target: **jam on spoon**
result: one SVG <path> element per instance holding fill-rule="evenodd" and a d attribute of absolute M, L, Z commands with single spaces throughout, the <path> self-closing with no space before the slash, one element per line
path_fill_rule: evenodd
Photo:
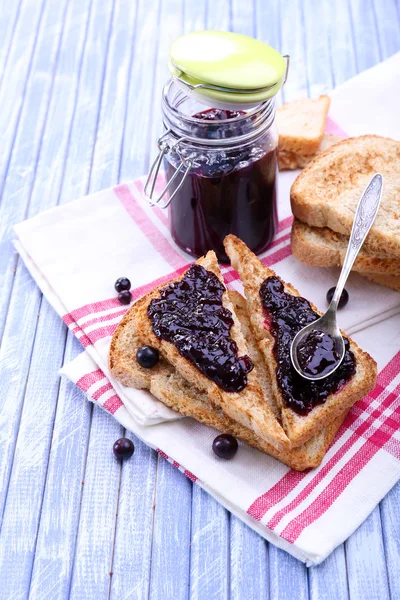
<path fill-rule="evenodd" d="M 297 350 L 298 361 L 303 372 L 311 377 L 316 376 L 323 376 L 331 371 L 331 367 L 339 363 L 341 356 L 337 353 L 335 341 L 330 335 L 322 331 L 316 330 L 312 330 L 309 334 L 302 339 L 299 344 Z"/>

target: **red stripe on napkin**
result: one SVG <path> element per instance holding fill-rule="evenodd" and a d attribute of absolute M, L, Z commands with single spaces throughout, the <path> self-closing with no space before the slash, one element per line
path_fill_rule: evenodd
<path fill-rule="evenodd" d="M 187 260 L 183 257 L 169 239 L 162 235 L 159 229 L 155 226 L 129 188 L 127 184 L 122 184 L 114 188 L 114 192 L 128 213 L 139 227 L 155 249 L 170 266 L 175 269 L 187 264 Z"/>
<path fill-rule="evenodd" d="M 96 370 L 81 377 L 76 383 L 82 391 L 87 392 L 92 385 L 98 381 L 106 377 L 101 369 L 96 369 Z"/>

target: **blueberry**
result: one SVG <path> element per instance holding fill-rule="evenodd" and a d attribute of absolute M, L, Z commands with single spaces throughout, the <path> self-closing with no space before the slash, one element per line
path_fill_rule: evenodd
<path fill-rule="evenodd" d="M 232 459 L 235 455 L 238 449 L 238 443 L 235 437 L 231 435 L 227 434 L 221 434 L 214 439 L 212 447 L 215 454 L 220 458 L 228 460 Z"/>
<path fill-rule="evenodd" d="M 129 458 L 133 455 L 134 451 L 134 445 L 132 441 L 128 438 L 120 438 L 114 443 L 113 448 L 113 452 L 116 458 L 121 459 L 125 459 Z"/>
<path fill-rule="evenodd" d="M 130 290 L 131 288 L 131 283 L 129 279 L 125 277 L 120 277 L 115 283 L 114 287 L 118 293 L 126 290 Z"/>
<path fill-rule="evenodd" d="M 118 298 L 121 304 L 127 305 L 130 304 L 132 297 L 132 296 L 131 292 L 127 290 L 123 290 L 118 294 Z"/>
<path fill-rule="evenodd" d="M 155 366 L 158 362 L 160 357 L 158 350 L 150 346 L 142 346 L 137 350 L 136 355 L 137 360 L 140 365 L 145 368 L 151 368 Z"/>
<path fill-rule="evenodd" d="M 344 289 L 342 293 L 338 304 L 338 308 L 342 308 L 347 304 L 349 299 L 349 295 L 346 289 Z M 332 300 L 336 288 L 332 286 L 328 291 L 326 296 L 328 304 L 330 304 Z"/>

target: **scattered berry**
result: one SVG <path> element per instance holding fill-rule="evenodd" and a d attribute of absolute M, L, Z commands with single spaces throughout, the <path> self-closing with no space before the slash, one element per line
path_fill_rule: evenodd
<path fill-rule="evenodd" d="M 130 304 L 132 297 L 132 296 L 131 292 L 127 290 L 123 290 L 118 294 L 118 298 L 121 304 L 127 305 Z"/>
<path fill-rule="evenodd" d="M 131 283 L 129 279 L 125 277 L 120 277 L 122 278 L 117 279 L 114 286 L 117 292 L 119 293 L 126 290 L 130 290 L 131 288 Z"/>
<path fill-rule="evenodd" d="M 134 451 L 134 445 L 132 441 L 128 438 L 120 438 L 114 443 L 113 448 L 113 452 L 116 458 L 121 459 L 125 459 L 129 458 L 133 455 Z"/>
<path fill-rule="evenodd" d="M 349 295 L 346 289 L 344 289 L 342 293 L 338 304 L 338 309 L 342 308 L 347 304 L 349 299 Z M 328 291 L 326 296 L 328 304 L 332 303 L 331 302 L 336 289 L 336 287 L 331 287 Z"/>
<path fill-rule="evenodd" d="M 158 362 L 160 357 L 158 350 L 150 346 L 142 346 L 137 350 L 136 357 L 138 362 L 142 367 L 147 368 L 151 368 L 155 366 Z"/>
<path fill-rule="evenodd" d="M 231 435 L 227 434 L 221 434 L 214 439 L 212 447 L 215 454 L 220 458 L 228 460 L 232 459 L 235 455 L 238 449 L 238 443 L 235 437 Z"/>

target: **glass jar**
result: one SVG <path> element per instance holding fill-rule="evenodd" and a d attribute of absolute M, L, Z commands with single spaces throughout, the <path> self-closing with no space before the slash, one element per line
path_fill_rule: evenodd
<path fill-rule="evenodd" d="M 273 240 L 277 225 L 276 191 L 277 173 L 277 149 L 278 137 L 274 120 L 275 114 L 274 98 L 270 98 L 257 106 L 248 110 L 207 109 L 172 80 L 164 87 L 162 99 L 162 110 L 165 132 L 158 142 L 163 157 L 167 183 L 166 192 L 168 196 L 170 230 L 175 243 L 184 250 L 196 258 L 213 249 L 221 262 L 229 262 L 224 250 L 223 241 L 226 235 L 233 234 L 240 238 L 257 254 L 263 252 Z"/>

